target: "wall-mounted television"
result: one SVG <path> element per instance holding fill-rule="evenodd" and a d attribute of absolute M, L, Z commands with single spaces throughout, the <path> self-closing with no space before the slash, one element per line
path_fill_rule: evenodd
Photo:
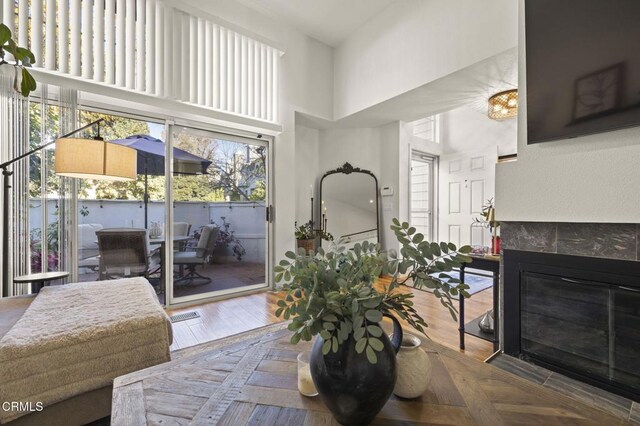
<path fill-rule="evenodd" d="M 525 0 L 526 67 L 528 144 L 530 144 L 605 132 L 626 127 L 640 126 L 640 0 Z"/>

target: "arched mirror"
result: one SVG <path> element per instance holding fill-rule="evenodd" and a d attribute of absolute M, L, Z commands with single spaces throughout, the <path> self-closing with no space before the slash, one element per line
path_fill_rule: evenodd
<path fill-rule="evenodd" d="M 378 184 L 377 179 L 372 172 L 354 167 L 346 162 L 342 167 L 326 172 L 321 180 L 320 187 L 322 229 L 334 236 L 335 242 L 343 237 L 348 246 L 365 241 L 379 243 L 379 225 Z M 323 240 L 323 246 L 326 247 L 331 243 Z"/>

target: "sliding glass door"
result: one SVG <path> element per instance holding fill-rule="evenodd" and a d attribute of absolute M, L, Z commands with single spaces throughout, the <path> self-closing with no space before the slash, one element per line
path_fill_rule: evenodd
<path fill-rule="evenodd" d="M 171 132 L 173 164 L 171 194 L 173 199 L 171 231 L 165 228 L 168 239 L 165 248 L 171 247 L 172 268 L 166 268 L 165 274 L 173 276 L 170 303 L 178 303 L 266 287 L 266 279 L 268 244 L 268 228 L 266 218 L 269 197 L 268 192 L 268 143 L 263 140 L 246 138 L 181 126 L 173 126 Z"/>

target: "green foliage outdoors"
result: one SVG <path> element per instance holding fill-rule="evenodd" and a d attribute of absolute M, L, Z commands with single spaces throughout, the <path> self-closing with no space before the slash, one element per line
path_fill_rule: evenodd
<path fill-rule="evenodd" d="M 278 301 L 277 316 L 291 321 L 289 328 L 293 333 L 290 341 L 295 344 L 302 340 L 308 341 L 318 333 L 324 341 L 322 353 L 337 352 L 339 346 L 351 338 L 355 339 L 356 351 L 365 354 L 369 362 L 377 363 L 377 354 L 384 348 L 380 339 L 383 331 L 379 324 L 384 313 L 393 313 L 424 334 L 428 325 L 413 307 L 413 293 L 399 291 L 399 287 L 408 287 L 408 281 L 417 289 L 425 288 L 434 294 L 455 320 L 457 311 L 454 306 L 452 296 L 469 297 L 468 286 L 447 273 L 473 259 L 466 255 L 472 251 L 470 245 L 458 248 L 453 244 L 429 242 L 409 224 L 393 219 L 392 229 L 401 245 L 400 258 L 392 253 L 382 252 L 379 244 L 364 242 L 348 249 L 339 242 L 326 251 L 321 248 L 316 252 L 305 253 L 303 248 L 296 253 L 287 251 L 285 258 L 274 268 L 276 282 L 284 283 L 285 297 Z M 381 274 L 391 276 L 391 283 L 381 291 L 374 288 L 374 283 Z"/>

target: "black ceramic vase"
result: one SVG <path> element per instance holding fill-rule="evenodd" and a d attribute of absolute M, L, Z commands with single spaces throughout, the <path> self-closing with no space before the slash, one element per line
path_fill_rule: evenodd
<path fill-rule="evenodd" d="M 376 352 L 377 358 L 377 364 L 371 364 L 368 360 L 365 353 L 358 354 L 355 349 L 355 342 L 353 337 L 342 343 L 336 353 L 330 352 L 326 355 L 322 355 L 322 347 L 324 340 L 318 335 L 311 351 L 310 367 L 313 380 L 321 398 L 339 423 L 346 426 L 368 425 L 382 408 L 392 393 L 396 380 L 396 362 L 395 355 L 399 349 L 402 339 L 402 330 L 397 320 L 392 315 L 384 314 L 393 320 L 394 327 L 392 343 L 384 332 L 380 338 L 385 348 L 380 352 Z"/>

